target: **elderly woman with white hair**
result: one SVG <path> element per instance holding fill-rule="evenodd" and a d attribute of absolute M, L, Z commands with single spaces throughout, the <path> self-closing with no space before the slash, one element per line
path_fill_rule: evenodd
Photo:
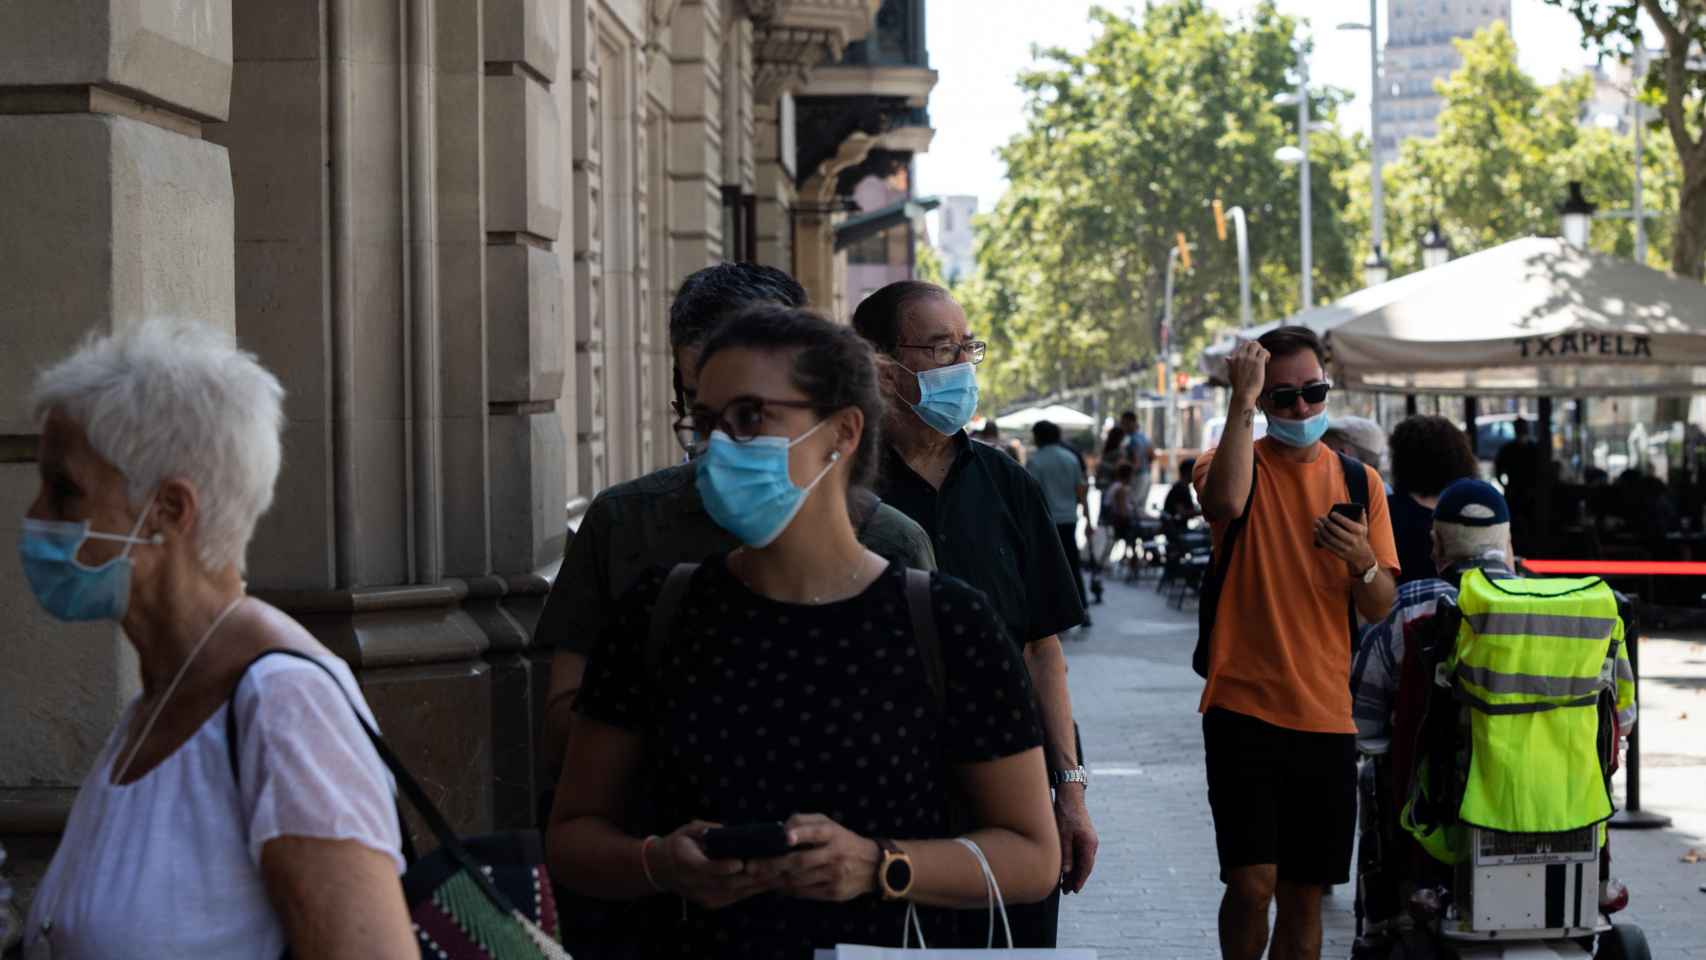
<path fill-rule="evenodd" d="M 279 467 L 282 389 L 274 377 L 217 331 L 199 325 L 151 322 L 117 335 L 95 339 L 38 376 L 31 401 L 40 426 L 40 490 L 23 523 L 20 551 L 26 576 L 42 607 L 62 621 L 109 621 L 121 625 L 139 660 L 142 692 L 123 712 L 77 794 L 59 849 L 32 902 L 25 933 L 25 957 L 280 957 L 418 957 L 398 875 L 404 866 L 391 777 L 356 719 L 372 717 L 348 668 L 285 613 L 244 594 L 244 556 L 258 518 L 270 504 Z M 307 654 L 331 669 L 337 680 L 305 659 L 260 654 L 281 649 Z"/>

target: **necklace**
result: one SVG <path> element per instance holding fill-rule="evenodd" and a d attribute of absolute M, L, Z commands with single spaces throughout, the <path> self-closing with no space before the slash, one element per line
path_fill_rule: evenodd
<path fill-rule="evenodd" d="M 844 585 L 849 588 L 855 585 L 868 565 L 868 554 L 862 550 L 859 558 Z M 813 594 L 803 602 L 812 606 L 848 599 L 850 597 L 839 597 L 823 594 Z M 754 593 L 765 594 L 755 588 L 748 577 L 740 571 L 735 563 L 729 563 L 728 568 L 741 583 Z M 744 550 L 738 550 L 729 557 L 733 561 L 737 555 L 746 556 Z"/>
<path fill-rule="evenodd" d="M 119 770 L 117 780 L 122 783 L 125 775 L 172 695 L 201 650 L 230 614 L 234 612 L 247 597 L 242 593 L 229 603 L 215 618 L 194 646 L 174 676 L 161 698 L 152 711 L 139 736 Z"/>

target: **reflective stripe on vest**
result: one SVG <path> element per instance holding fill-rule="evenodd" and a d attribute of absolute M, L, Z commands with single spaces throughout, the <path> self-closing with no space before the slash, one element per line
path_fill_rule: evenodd
<path fill-rule="evenodd" d="M 1459 815 L 1464 822 L 1509 832 L 1558 832 L 1576 829 L 1604 820 L 1612 813 L 1598 756 L 1599 711 L 1595 708 L 1601 692 L 1614 686 L 1616 669 L 1607 670 L 1607 659 L 1617 654 L 1623 637 L 1614 593 L 1598 578 L 1488 580 L 1480 570 L 1464 574 L 1458 601 L 1463 617 L 1454 654 L 1446 663 L 1457 697 L 1469 707 L 1471 746 L 1470 765 Z"/>

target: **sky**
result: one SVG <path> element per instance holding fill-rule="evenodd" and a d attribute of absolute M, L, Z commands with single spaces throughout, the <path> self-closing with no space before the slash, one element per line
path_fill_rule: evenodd
<path fill-rule="evenodd" d="M 1085 50 L 1093 34 L 1087 16 L 1093 0 L 929 0 L 926 27 L 931 64 L 940 77 L 928 104 L 936 135 L 928 152 L 915 157 L 918 195 L 976 195 L 980 213 L 990 210 L 1005 187 L 1004 169 L 994 151 L 1022 129 L 1023 100 L 1013 81 L 1031 62 L 1031 46 Z M 1281 11 L 1308 19 L 1315 52 L 1311 61 L 1311 82 L 1348 89 L 1355 98 L 1341 110 L 1340 121 L 1349 129 L 1368 132 L 1370 73 L 1367 33 L 1334 29 L 1342 22 L 1366 22 L 1369 0 L 1278 0 Z M 1511 26 L 1523 70 L 1545 83 L 1591 62 L 1593 56 L 1580 48 L 1580 27 L 1568 13 L 1537 0 L 1512 0 Z M 1233 16 L 1254 6 L 1250 0 L 1209 0 L 1209 5 Z M 1101 0 L 1111 10 L 1127 9 L 1128 0 Z M 1381 36 L 1386 37 L 1386 3 L 1380 2 Z"/>

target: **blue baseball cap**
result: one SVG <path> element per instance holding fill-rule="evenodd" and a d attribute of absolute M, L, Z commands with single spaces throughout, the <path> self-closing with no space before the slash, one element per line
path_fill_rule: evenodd
<path fill-rule="evenodd" d="M 1487 527 L 1510 523 L 1510 515 L 1505 498 L 1491 485 L 1480 480 L 1467 478 L 1455 481 L 1442 491 L 1435 509 L 1434 519 L 1436 523 L 1447 523 L 1470 527 Z"/>

